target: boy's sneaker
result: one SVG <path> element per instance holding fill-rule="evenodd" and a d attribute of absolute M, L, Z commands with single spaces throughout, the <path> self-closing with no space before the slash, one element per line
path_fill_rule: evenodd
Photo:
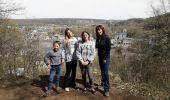
<path fill-rule="evenodd" d="M 69 88 L 65 88 L 65 91 L 68 92 L 70 91 Z"/>
<path fill-rule="evenodd" d="M 107 97 L 109 97 L 109 92 L 105 92 L 104 95 Z"/>
<path fill-rule="evenodd" d="M 45 94 L 42 96 L 47 97 L 50 93 L 50 91 L 48 89 Z"/>
<path fill-rule="evenodd" d="M 59 91 L 61 89 L 59 88 L 61 87 L 57 86 L 55 87 L 56 91 Z"/>
<path fill-rule="evenodd" d="M 55 86 L 56 93 L 59 94 L 60 87 L 59 86 Z"/>

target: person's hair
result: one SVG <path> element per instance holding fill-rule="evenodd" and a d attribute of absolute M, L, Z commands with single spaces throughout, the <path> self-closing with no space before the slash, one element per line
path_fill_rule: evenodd
<path fill-rule="evenodd" d="M 61 42 L 59 41 L 54 41 L 53 43 L 53 47 L 56 43 L 57 44 L 60 46 Z"/>
<path fill-rule="evenodd" d="M 68 28 L 66 28 L 65 31 L 65 43 L 67 48 L 69 44 L 68 38 L 69 40 L 68 33 L 69 30 L 72 31 Z M 70 38 L 71 38 L 71 37 L 70 36 Z"/>
<path fill-rule="evenodd" d="M 88 39 L 90 40 L 90 35 L 87 31 L 83 31 L 81 35 L 82 41 L 84 44 L 85 40 L 83 37 L 84 33 L 87 33 L 89 37 Z"/>
<path fill-rule="evenodd" d="M 102 25 L 98 25 L 96 28 L 96 38 L 103 38 L 105 35 L 105 30 L 103 26 Z M 98 31 L 99 30 L 101 29 L 103 32 L 101 36 L 99 36 Z"/>
<path fill-rule="evenodd" d="M 65 38 L 67 41 L 68 37 L 68 32 L 69 30 L 72 31 L 68 28 L 66 28 L 65 31 Z"/>

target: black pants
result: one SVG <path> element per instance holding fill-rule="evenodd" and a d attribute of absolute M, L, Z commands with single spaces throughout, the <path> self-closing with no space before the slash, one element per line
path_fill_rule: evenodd
<path fill-rule="evenodd" d="M 69 87 L 70 86 L 75 87 L 76 86 L 75 82 L 76 74 L 77 60 L 73 60 L 75 61 L 67 62 L 66 63 L 66 71 L 64 81 L 64 87 Z"/>

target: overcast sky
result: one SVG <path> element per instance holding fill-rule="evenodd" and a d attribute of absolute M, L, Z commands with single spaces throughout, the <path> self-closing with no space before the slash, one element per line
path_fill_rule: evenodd
<path fill-rule="evenodd" d="M 151 9 L 150 4 L 151 4 L 153 0 L 13 0 L 26 8 L 25 9 L 25 10 L 18 12 L 17 15 L 12 15 L 11 18 L 24 18 L 22 19 L 29 18 L 85 18 L 104 19 L 120 19 L 139 18 L 145 18 L 151 16 Z"/>

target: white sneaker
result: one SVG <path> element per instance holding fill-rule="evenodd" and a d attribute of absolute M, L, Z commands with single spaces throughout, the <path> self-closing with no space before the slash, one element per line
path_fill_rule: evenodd
<path fill-rule="evenodd" d="M 70 91 L 69 88 L 65 88 L 65 91 L 69 92 Z"/>

